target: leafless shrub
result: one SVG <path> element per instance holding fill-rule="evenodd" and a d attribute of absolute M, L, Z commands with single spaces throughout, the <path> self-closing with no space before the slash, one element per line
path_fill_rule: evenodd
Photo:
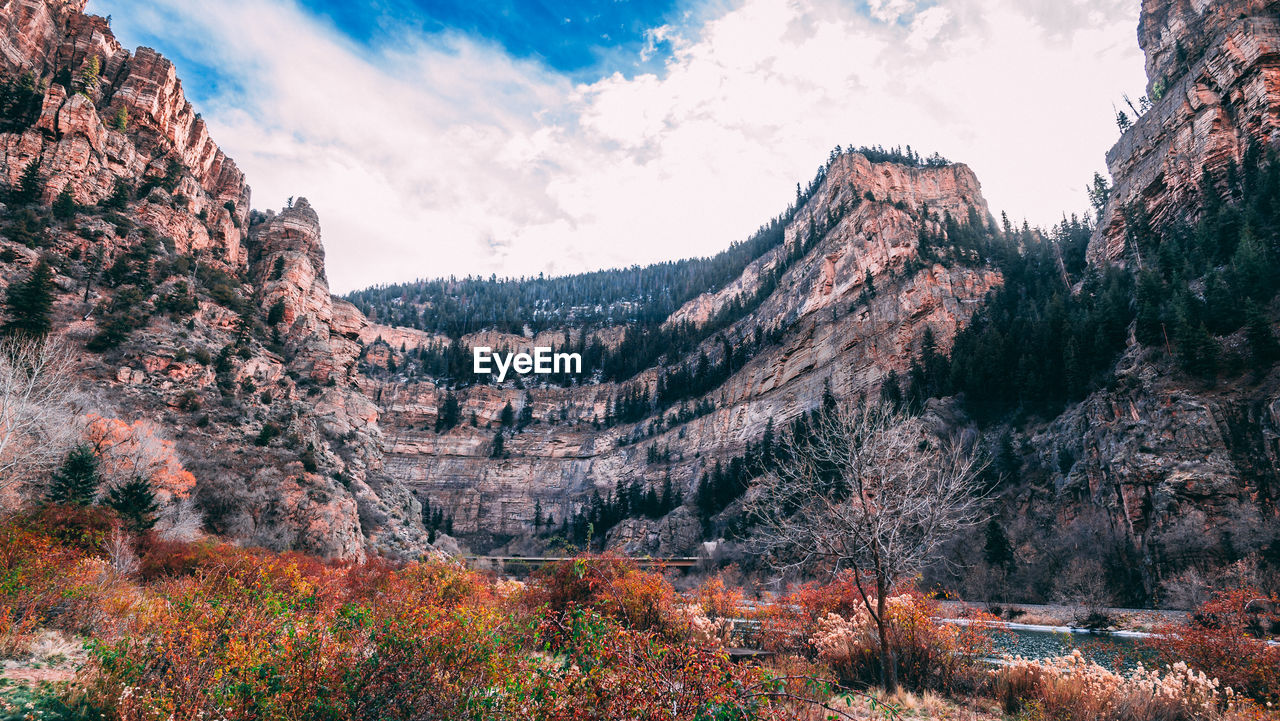
<path fill-rule="evenodd" d="M 110 534 L 104 542 L 104 550 L 111 567 L 117 575 L 124 577 L 130 576 L 137 572 L 140 566 L 138 558 L 132 546 L 131 538 L 117 526 Z"/>
<path fill-rule="evenodd" d="M 189 497 L 172 500 L 162 507 L 154 529 L 157 535 L 164 540 L 189 542 L 196 539 L 201 533 L 203 526 L 203 516 L 196 506 L 194 499 Z"/>
<path fill-rule="evenodd" d="M 59 462 L 74 440 L 69 406 L 73 388 L 67 352 L 54 341 L 43 341 L 27 338 L 12 338 L 0 341 L 0 489 L 7 490 L 18 488 L 49 471 Z"/>
<path fill-rule="evenodd" d="M 1099 560 L 1087 558 L 1078 558 L 1070 561 L 1058 580 L 1055 599 L 1061 603 L 1076 608 L 1072 624 L 1092 628 L 1105 628 L 1112 624 L 1108 609 L 1115 600 L 1108 586 L 1106 570 Z"/>

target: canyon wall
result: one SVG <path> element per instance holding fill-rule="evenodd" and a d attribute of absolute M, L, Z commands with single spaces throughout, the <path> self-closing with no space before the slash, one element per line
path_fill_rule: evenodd
<path fill-rule="evenodd" d="M 751 338 L 757 328 L 782 328 L 781 343 L 766 347 L 707 396 L 715 411 L 649 436 L 644 429 L 650 421 L 598 428 L 620 386 L 608 383 L 567 387 L 479 386 L 458 390 L 464 423 L 440 435 L 432 430 L 446 391 L 431 382 L 402 377 L 362 381 L 362 388 L 380 405 L 380 423 L 388 440 L 386 473 L 453 517 L 454 531 L 482 545 L 533 533 L 536 510 L 558 522 L 575 514 L 595 491 L 604 497 L 634 481 L 656 489 L 667 480 L 691 499 L 700 474 L 761 438 L 770 422 L 780 427 L 820 402 L 825 388 L 841 398 L 875 391 L 891 368 L 904 375 L 927 327 L 932 330 L 942 350 L 1001 277 L 991 268 L 921 262 L 917 249 L 922 223 L 937 231 L 937 222 L 923 220 L 923 211 L 965 218 L 971 207 L 983 220 L 989 216 L 978 182 L 968 167 L 911 168 L 893 163 L 872 163 L 859 154 L 844 154 L 830 167 L 825 181 L 786 229 L 786 242 L 754 261 L 736 281 L 687 302 L 667 322 L 704 322 L 737 297 L 754 293 L 762 276 L 808 233 L 810 225 L 850 207 L 807 255 L 791 265 L 776 289 L 755 310 L 704 343 L 700 349 L 714 363 L 723 356 L 723 340 L 733 345 Z M 611 543 L 633 553 L 688 553 L 701 538 L 701 528 L 685 509 L 655 523 L 633 519 L 617 528 Z M 509 402 L 517 412 L 529 405 L 535 422 L 505 439 L 506 458 L 489 458 L 502 409 Z M 534 344 L 536 339 L 467 337 L 464 342 L 519 348 Z M 413 344 L 416 334 L 379 329 L 376 333 L 393 347 Z M 650 445 L 670 451 L 670 461 L 647 463 Z M 629 382 L 655 387 L 658 371 L 652 368 Z M 869 302 L 862 302 L 868 277 L 876 289 Z"/>

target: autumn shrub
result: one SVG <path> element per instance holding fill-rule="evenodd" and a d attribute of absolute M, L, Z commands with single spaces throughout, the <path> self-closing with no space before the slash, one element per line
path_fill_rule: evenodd
<path fill-rule="evenodd" d="M 1280 599 L 1270 598 L 1253 589 L 1237 589 L 1218 593 L 1199 607 L 1186 623 L 1168 624 L 1156 629 L 1148 644 L 1163 664 L 1182 662 L 1244 695 L 1261 702 L 1280 704 L 1280 646 L 1267 642 L 1263 635 L 1280 620 L 1276 610 L 1280 605 Z"/>
<path fill-rule="evenodd" d="M 1009 659 L 993 672 L 990 690 L 1008 713 L 1021 713 L 1023 718 L 1059 721 L 1209 721 L 1226 717 L 1237 703 L 1232 690 L 1181 662 L 1161 670 L 1139 666 L 1128 674 L 1116 673 L 1088 660 L 1076 649 L 1070 655 L 1046 660 Z"/>
<path fill-rule="evenodd" d="M 223 549 L 229 559 L 220 566 L 197 565 L 188 575 L 163 581 L 156 588 L 161 601 L 139 616 L 132 631 L 111 643 L 99 643 L 95 651 L 100 699 L 112 702 L 119 718 L 342 719 L 458 718 L 507 674 L 516 657 L 501 630 L 505 618 L 486 599 L 473 575 L 457 566 L 414 564 L 398 571 L 387 564 L 364 567 L 325 563 L 305 557 Z"/>
<path fill-rule="evenodd" d="M 684 605 L 680 608 L 687 626 L 688 642 L 705 649 L 718 649 L 728 647 L 737 637 L 738 621 L 755 614 L 746 606 L 741 590 L 727 585 L 720 574 L 707 579 L 696 588 L 684 594 Z M 746 620 L 747 628 L 753 628 L 754 619 Z"/>
<path fill-rule="evenodd" d="M 652 631 L 668 637 L 675 637 L 684 632 L 684 616 L 677 610 L 678 598 L 669 583 L 658 574 L 641 571 L 631 560 L 609 555 L 583 556 L 566 561 L 549 564 L 535 574 L 526 588 L 523 597 L 524 607 L 544 619 L 544 629 L 553 641 L 559 634 L 560 623 L 566 615 L 581 611 L 591 611 L 616 621 L 626 628 L 639 631 Z"/>
<path fill-rule="evenodd" d="M 759 667 L 731 663 L 726 654 L 707 651 L 681 641 L 671 641 L 654 632 L 631 629 L 613 618 L 579 606 L 557 618 L 563 627 L 557 654 L 544 656 L 528 675 L 510 679 L 494 702 L 495 718 L 533 718 L 561 721 L 589 718 L 662 720 L 707 719 L 733 720 L 791 718 L 788 708 L 778 702 L 781 684 Z"/>
<path fill-rule="evenodd" d="M 226 558 L 222 554 L 232 549 L 225 544 L 212 540 L 207 540 L 192 542 L 166 539 L 155 535 L 147 535 L 140 545 L 140 567 L 139 574 L 142 580 L 146 581 L 187 576 L 202 568 L 212 567 L 221 558 Z"/>
<path fill-rule="evenodd" d="M 8 522 L 17 524 L 61 547 L 76 550 L 84 554 L 95 554 L 100 552 L 118 522 L 114 513 L 108 508 L 99 506 L 44 504 L 31 511 L 11 516 Z"/>
<path fill-rule="evenodd" d="M 876 602 L 874 597 L 863 598 L 852 575 L 846 572 L 826 583 L 811 582 L 799 586 L 766 608 L 759 618 L 763 647 L 779 653 L 794 653 L 824 662 L 844 687 L 861 688 L 880 684 L 882 650 L 878 629 L 865 604 Z M 980 624 L 959 625 L 942 622 L 937 604 L 913 589 L 900 592 L 886 599 L 885 625 L 899 682 L 909 690 L 952 692 L 971 689 L 978 684 L 978 661 L 992 652 L 992 638 Z"/>
<path fill-rule="evenodd" d="M 136 597 L 131 586 L 117 575 L 102 555 L 102 549 L 83 548 L 97 533 L 92 510 L 49 507 L 30 514 L 13 514 L 0 521 L 0 656 L 9 657 L 25 654 L 38 628 L 54 628 L 73 633 L 111 634 L 113 622 L 134 605 Z M 41 523 L 65 521 L 68 526 L 43 528 Z"/>
<path fill-rule="evenodd" d="M 697 605 L 703 615 L 711 619 L 740 618 L 753 615 L 747 606 L 741 589 L 726 584 L 722 575 L 715 575 L 707 579 L 697 587 L 686 594 L 687 599 Z"/>
<path fill-rule="evenodd" d="M 927 690 L 951 692 L 969 684 L 975 661 L 990 653 L 992 643 L 977 626 L 950 624 L 938 621 L 934 605 L 917 592 L 906 592 L 887 598 L 885 618 L 896 676 L 903 687 L 916 692 Z M 842 685 L 849 687 L 865 687 L 877 684 L 881 678 L 883 653 L 877 627 L 865 607 L 854 608 L 847 618 L 831 611 L 821 619 L 809 641 L 819 659 L 829 664 Z"/>
<path fill-rule="evenodd" d="M 345 683 L 351 702 L 344 718 L 366 719 L 471 718 L 513 718 L 517 716 L 487 715 L 482 710 L 499 706 L 490 702 L 501 687 L 527 675 L 527 661 L 509 630 L 510 616 L 492 606 L 467 604 L 452 609 L 404 604 L 393 610 L 375 606 L 370 610 L 368 643 L 371 654 L 355 667 Z"/>
<path fill-rule="evenodd" d="M 23 528 L 10 519 L 0 526 L 0 657 L 9 658 L 26 652 L 53 599 L 60 595 L 62 579 L 61 569 L 73 565 L 80 560 L 81 554 L 57 548 L 48 537 L 37 534 Z"/>

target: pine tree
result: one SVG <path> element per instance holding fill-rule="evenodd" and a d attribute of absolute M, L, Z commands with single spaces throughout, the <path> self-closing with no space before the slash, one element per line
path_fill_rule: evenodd
<path fill-rule="evenodd" d="M 1146 268 L 1139 273 L 1137 288 L 1137 318 L 1135 332 L 1137 339 L 1145 345 L 1163 347 L 1165 342 L 1161 314 L 1161 308 L 1164 291 L 1164 285 L 1158 272 Z"/>
<path fill-rule="evenodd" d="M 500 429 L 495 436 L 493 446 L 491 452 L 491 458 L 499 459 L 505 457 L 505 443 L 503 434 Z"/>
<path fill-rule="evenodd" d="M 267 318 L 267 322 L 268 326 L 274 326 L 280 323 L 284 319 L 286 308 L 285 303 L 282 297 L 270 307 Z"/>
<path fill-rule="evenodd" d="M 510 428 L 515 423 L 515 412 L 509 400 L 504 406 L 501 412 L 500 419 L 500 423 L 503 428 Z"/>
<path fill-rule="evenodd" d="M 81 68 L 78 79 L 79 91 L 85 95 L 89 95 L 98 89 L 100 82 L 101 62 L 97 55 L 91 57 L 87 63 Z"/>
<path fill-rule="evenodd" d="M 106 504 L 117 512 L 128 527 L 135 533 L 140 533 L 148 530 L 154 526 L 156 513 L 158 506 L 150 483 L 144 478 L 136 478 L 124 484 L 111 489 L 108 493 Z"/>
<path fill-rule="evenodd" d="M 1280 345 L 1273 332 L 1270 323 L 1256 303 L 1249 301 L 1245 306 L 1246 328 L 1246 334 L 1252 355 L 1258 366 L 1266 366 L 1280 359 Z"/>
<path fill-rule="evenodd" d="M 117 179 L 113 188 L 112 194 L 100 204 L 103 209 L 116 210 L 124 210 L 130 198 L 130 189 L 128 183 L 122 179 Z"/>
<path fill-rule="evenodd" d="M 540 499 L 536 499 L 535 504 L 533 524 L 534 526 L 535 532 L 539 531 L 543 524 L 542 509 Z"/>
<path fill-rule="evenodd" d="M 695 504 L 699 512 L 699 516 L 705 526 L 715 511 L 716 503 L 714 496 L 714 491 L 710 478 L 710 474 L 704 472 L 700 477 L 696 490 Z"/>
<path fill-rule="evenodd" d="M 994 518 L 989 521 L 985 530 L 984 556 L 988 564 L 999 567 L 1008 568 L 1015 559 L 1013 548 L 1001 524 Z"/>
<path fill-rule="evenodd" d="M 17 188 L 11 188 L 10 199 L 15 205 L 30 205 L 39 200 L 42 189 L 42 179 L 40 173 L 41 162 L 40 158 L 36 158 L 27 165 L 20 177 Z"/>
<path fill-rule="evenodd" d="M 129 116 L 127 106 L 122 104 L 112 117 L 111 123 L 111 127 L 118 131 L 123 131 L 127 129 L 129 122 Z"/>
<path fill-rule="evenodd" d="M 880 390 L 881 400 L 895 408 L 900 407 L 903 401 L 903 397 L 900 378 L 896 370 L 891 369 L 882 384 Z"/>
<path fill-rule="evenodd" d="M 1219 349 L 1219 343 L 1208 331 L 1204 324 L 1180 323 L 1175 334 L 1176 338 L 1178 359 L 1183 370 L 1192 375 L 1205 379 L 1210 379 L 1216 374 Z"/>
<path fill-rule="evenodd" d="M 88 445 L 79 445 L 71 450 L 61 466 L 53 475 L 46 499 L 52 503 L 71 505 L 89 505 L 94 502 L 101 481 L 98 468 L 98 459 Z"/>
<path fill-rule="evenodd" d="M 4 334 L 9 335 L 21 334 L 38 338 L 47 335 L 51 328 L 50 316 L 53 304 L 53 294 L 54 288 L 52 272 L 47 263 L 42 259 L 35 266 L 26 279 L 11 286 L 8 290 L 5 301 L 5 307 L 8 318 L 2 329 Z"/>
<path fill-rule="evenodd" d="M 71 219 L 76 214 L 78 207 L 73 196 L 70 183 L 66 183 L 52 204 L 52 211 L 55 218 L 63 221 Z"/>
<path fill-rule="evenodd" d="M 446 394 L 445 398 L 438 413 L 435 428 L 436 433 L 441 433 L 450 429 L 458 425 L 460 418 L 460 406 L 459 402 L 454 394 L 451 392 Z"/>

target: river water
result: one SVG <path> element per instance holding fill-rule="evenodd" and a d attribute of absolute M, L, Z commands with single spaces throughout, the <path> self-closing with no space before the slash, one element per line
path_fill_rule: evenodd
<path fill-rule="evenodd" d="M 997 658 L 1005 656 L 1020 656 L 1025 658 L 1040 659 L 1067 655 L 1077 648 L 1087 658 L 1109 668 L 1131 669 L 1138 662 L 1150 658 L 1150 654 L 1144 647 L 1142 641 L 1148 634 L 1133 632 L 1096 633 L 1063 627 L 1036 626 L 1024 624 L 1006 624 L 991 629 Z"/>

